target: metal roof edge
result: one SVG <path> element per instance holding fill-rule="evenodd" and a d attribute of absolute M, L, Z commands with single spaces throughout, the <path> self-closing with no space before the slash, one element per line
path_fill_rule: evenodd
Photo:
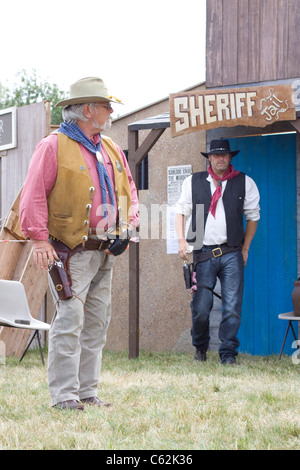
<path fill-rule="evenodd" d="M 168 96 L 148 104 L 134 110 L 123 115 L 117 117 L 112 120 L 112 122 L 114 122 L 124 118 L 141 111 L 145 109 L 160 103 L 169 99 L 169 96 Z M 179 92 L 184 91 L 188 91 L 205 84 L 205 81 L 204 81 L 189 87 L 183 90 L 179 90 Z"/>

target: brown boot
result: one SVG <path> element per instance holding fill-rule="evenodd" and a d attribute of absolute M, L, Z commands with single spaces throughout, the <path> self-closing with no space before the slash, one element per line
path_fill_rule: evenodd
<path fill-rule="evenodd" d="M 74 409 L 79 411 L 83 411 L 84 410 L 84 406 L 76 400 L 69 400 L 61 402 L 60 402 L 53 406 L 56 408 L 61 409 Z"/>
<path fill-rule="evenodd" d="M 102 406 L 108 407 L 112 406 L 112 403 L 106 403 L 102 401 L 97 397 L 95 396 L 96 397 L 92 397 L 86 398 L 81 400 L 81 402 L 87 404 L 87 405 Z"/>

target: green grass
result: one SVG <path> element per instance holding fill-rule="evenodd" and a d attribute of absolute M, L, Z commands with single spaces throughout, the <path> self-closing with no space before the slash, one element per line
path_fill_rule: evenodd
<path fill-rule="evenodd" d="M 86 406 L 83 413 L 67 410 L 62 411 L 51 408 L 47 383 L 47 370 L 42 365 L 38 351 L 30 351 L 20 364 L 17 358 L 6 358 L 6 365 L 0 365 L 0 449 L 44 449 L 167 450 L 236 449 L 241 450 L 276 449 L 295 450 L 300 448 L 300 381 L 299 366 L 292 363 L 292 358 L 285 356 L 279 361 L 278 356 L 266 357 L 239 356 L 237 366 L 224 366 L 220 364 L 217 353 L 209 352 L 207 363 L 194 363 L 192 355 L 182 354 L 141 352 L 138 359 L 128 359 L 127 353 L 116 353 L 105 351 L 98 395 L 101 399 L 113 402 L 113 407 L 106 409 Z"/>

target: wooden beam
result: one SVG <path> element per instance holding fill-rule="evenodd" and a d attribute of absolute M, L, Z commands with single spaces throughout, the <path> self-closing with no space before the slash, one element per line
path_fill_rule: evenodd
<path fill-rule="evenodd" d="M 160 128 L 158 129 L 152 129 L 140 146 L 137 146 L 134 151 L 133 150 L 131 155 L 130 156 L 130 151 L 128 148 L 128 161 L 130 158 L 133 163 L 134 161 L 135 166 L 138 166 L 150 151 L 165 130 L 167 128 Z M 133 132 L 129 130 L 129 134 L 133 134 Z M 133 139 L 133 137 L 130 138 Z"/>
<path fill-rule="evenodd" d="M 139 139 L 138 131 L 128 131 L 128 161 L 131 172 L 136 185 L 137 187 L 137 182 L 136 178 L 138 175 L 136 161 L 135 159 L 136 155 L 136 151 L 138 147 Z"/>
<path fill-rule="evenodd" d="M 294 121 L 290 121 L 290 122 L 294 127 L 297 131 L 298 132 L 300 133 L 300 120 L 299 118 Z"/>
<path fill-rule="evenodd" d="M 129 250 L 129 358 L 137 358 L 139 355 L 139 243 L 130 243 Z"/>
<path fill-rule="evenodd" d="M 129 250 L 129 358 L 137 358 L 139 355 L 139 243 L 130 243 Z M 135 161 L 136 152 L 138 147 L 138 131 L 128 131 L 128 161 L 135 184 L 138 186 L 138 168 Z"/>

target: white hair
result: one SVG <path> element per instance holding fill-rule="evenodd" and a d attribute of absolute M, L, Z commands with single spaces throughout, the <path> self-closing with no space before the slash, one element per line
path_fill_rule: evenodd
<path fill-rule="evenodd" d="M 92 107 L 95 108 L 95 103 L 86 103 L 82 104 L 76 104 L 67 106 L 63 108 L 62 113 L 63 120 L 65 121 L 73 124 L 77 122 L 78 120 L 86 122 L 88 121 L 88 119 L 84 114 L 83 109 L 86 104 L 87 104 Z"/>

